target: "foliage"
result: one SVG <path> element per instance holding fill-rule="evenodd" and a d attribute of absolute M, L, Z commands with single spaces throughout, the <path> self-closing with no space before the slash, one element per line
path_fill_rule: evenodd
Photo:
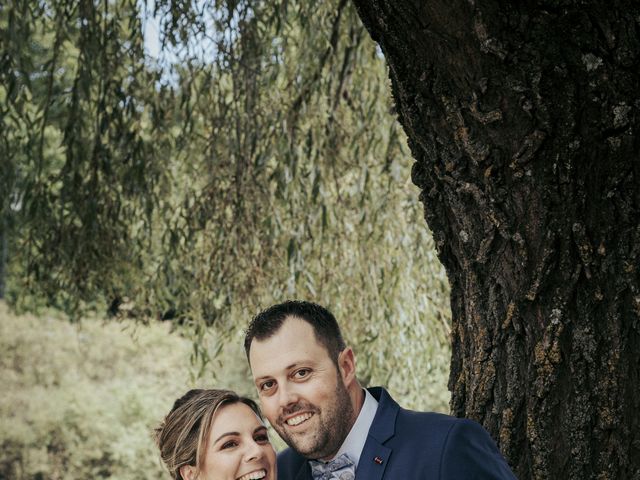
<path fill-rule="evenodd" d="M 442 378 L 447 368 L 447 287 L 409 177 L 410 157 L 402 131 L 392 114 L 384 63 L 347 0 L 314 2 L 262 1 L 158 2 L 148 11 L 132 0 L 11 2 L 0 10 L 1 64 L 0 156 L 4 157 L 0 208 L 10 251 L 8 299 L 17 309 L 33 309 L 44 303 L 78 317 L 87 309 L 110 307 L 111 313 L 127 312 L 138 319 L 169 318 L 189 332 L 194 345 L 192 358 L 216 374 L 216 354 L 259 309 L 286 298 L 307 298 L 334 310 L 360 357 L 361 376 L 366 382 L 389 384 L 417 408 L 428 402 L 425 392 L 445 402 L 442 385 L 430 387 L 430 377 Z M 159 19 L 163 54 L 155 60 L 144 54 L 143 29 L 150 16 Z"/>
<path fill-rule="evenodd" d="M 49 314 L 40 317 L 12 315 L 0 301 L 0 347 L 4 353 L 0 360 L 0 377 L 4 390 L 0 403 L 0 477 L 21 480 L 51 479 L 112 478 L 120 480 L 168 478 L 161 465 L 152 437 L 152 430 L 169 410 L 174 399 L 193 386 L 231 386 L 241 393 L 256 396 L 239 340 L 226 347 L 216 359 L 219 369 L 217 382 L 200 380 L 195 383 L 187 368 L 191 345 L 186 339 L 168 333 L 166 324 L 155 323 L 146 326 L 128 320 L 117 323 L 85 319 L 76 326 Z M 429 398 L 426 407 L 441 408 L 437 397 Z M 271 436 L 276 448 L 282 448 L 282 443 L 273 432 Z M 442 390 L 445 380 L 443 376 L 434 382 Z M 393 392 L 405 403 L 401 392 Z"/>
<path fill-rule="evenodd" d="M 0 376 L 4 389 L 0 405 L 0 478 L 25 479 L 69 479 L 92 478 L 145 479 L 160 478 L 162 473 L 158 455 L 152 440 L 151 429 L 169 409 L 173 400 L 190 385 L 188 371 L 184 366 L 188 361 L 190 346 L 188 341 L 167 334 L 166 325 L 136 326 L 130 322 L 105 324 L 97 321 L 85 321 L 75 326 L 62 319 L 47 315 L 40 317 L 10 315 L 4 305 L 0 304 L 0 340 L 4 354 L 0 362 Z"/>

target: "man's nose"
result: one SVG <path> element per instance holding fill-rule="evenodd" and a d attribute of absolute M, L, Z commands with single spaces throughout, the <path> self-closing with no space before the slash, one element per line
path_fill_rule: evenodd
<path fill-rule="evenodd" d="M 281 408 L 286 411 L 288 407 L 296 404 L 299 400 L 299 396 L 296 389 L 290 386 L 282 386 L 279 390 L 279 403 Z"/>

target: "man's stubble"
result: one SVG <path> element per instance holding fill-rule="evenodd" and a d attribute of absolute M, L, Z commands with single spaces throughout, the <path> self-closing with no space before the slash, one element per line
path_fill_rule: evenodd
<path fill-rule="evenodd" d="M 306 403 L 299 403 L 287 410 L 284 414 L 289 415 L 299 410 L 312 410 L 320 423 L 316 431 L 303 435 L 291 435 L 287 433 L 282 416 L 278 419 L 274 428 L 289 447 L 307 459 L 324 459 L 331 458 L 337 453 L 351 429 L 355 421 L 354 416 L 354 409 L 349 394 L 338 372 L 335 394 L 335 401 L 327 408 L 321 411 L 314 405 Z"/>

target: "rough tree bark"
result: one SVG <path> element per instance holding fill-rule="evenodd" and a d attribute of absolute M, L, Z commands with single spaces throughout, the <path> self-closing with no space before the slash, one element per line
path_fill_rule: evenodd
<path fill-rule="evenodd" d="M 491 432 L 520 479 L 640 479 L 640 3 L 566 0 L 511 3 L 485 0 L 354 0 L 361 18 L 388 61 L 397 110 L 416 162 L 411 176 L 420 189 L 426 217 L 450 280 L 453 319 L 451 376 L 452 414 L 477 419 Z"/>

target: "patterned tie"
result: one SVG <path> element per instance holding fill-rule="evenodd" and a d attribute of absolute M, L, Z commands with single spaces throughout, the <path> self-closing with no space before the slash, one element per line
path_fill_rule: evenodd
<path fill-rule="evenodd" d="M 310 463 L 312 474 L 314 480 L 355 480 L 355 467 L 354 463 L 347 454 L 343 454 L 338 457 L 326 463 L 318 461 L 311 460 Z"/>

